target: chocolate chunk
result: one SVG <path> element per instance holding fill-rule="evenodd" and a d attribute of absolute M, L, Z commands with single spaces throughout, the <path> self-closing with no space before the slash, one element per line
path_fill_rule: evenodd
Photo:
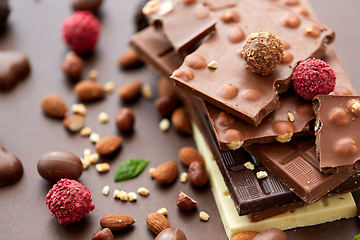
<path fill-rule="evenodd" d="M 281 230 L 276 228 L 270 228 L 263 231 L 256 235 L 254 239 L 252 240 L 288 240 L 288 238 L 286 234 Z"/>
<path fill-rule="evenodd" d="M 319 95 L 314 98 L 314 108 L 316 116 L 316 133 L 316 151 L 320 161 L 320 171 L 327 173 L 339 172 L 344 173 L 352 172 L 360 169 L 360 141 L 359 137 L 360 133 L 360 96 L 353 96 Z"/>
<path fill-rule="evenodd" d="M 168 228 L 160 232 L 160 234 L 154 239 L 157 240 L 185 240 L 187 239 L 185 235 L 180 229 L 174 228 Z"/>
<path fill-rule="evenodd" d="M 85 10 L 93 12 L 95 14 L 98 10 L 98 9 L 101 5 L 103 0 L 73 0 L 72 3 L 72 7 L 74 11 L 78 11 Z"/>
<path fill-rule="evenodd" d="M 0 145 L 0 186 L 1 186 L 9 184 L 16 182 L 22 177 L 23 173 L 23 166 L 21 162 L 16 156 L 11 153 L 6 151 L 4 147 Z"/>
<path fill-rule="evenodd" d="M 10 13 L 10 9 L 8 4 L 8 0 L 0 0 L 0 33 L 4 30 L 7 22 L 8 17 Z"/>
<path fill-rule="evenodd" d="M 54 151 L 43 154 L 38 161 L 37 165 L 37 169 L 41 177 L 53 183 L 58 181 L 63 178 L 74 179 L 78 179 L 81 175 L 83 171 L 83 166 L 81 161 L 79 157 L 78 157 L 72 153 L 64 151 Z"/>

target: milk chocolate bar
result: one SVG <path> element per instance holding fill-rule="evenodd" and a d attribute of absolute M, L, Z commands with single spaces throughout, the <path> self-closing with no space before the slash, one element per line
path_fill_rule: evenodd
<path fill-rule="evenodd" d="M 207 38 L 196 51 L 186 57 L 183 65 L 170 76 L 178 86 L 197 95 L 206 101 L 256 126 L 260 124 L 261 120 L 275 109 L 279 94 L 289 89 L 291 85 L 291 74 L 298 61 L 312 57 L 321 57 L 324 53 L 325 45 L 333 41 L 334 35 L 333 31 L 309 19 L 295 13 L 286 8 L 268 1 L 261 1 L 243 0 L 236 7 L 214 12 L 215 16 L 227 20 L 219 20 L 216 26 L 216 32 Z M 246 68 L 246 62 L 239 54 L 245 40 L 246 36 L 261 29 L 271 31 L 287 43 L 285 53 L 289 57 L 284 57 L 282 62 L 270 74 L 263 76 L 252 72 Z M 299 25 L 294 28 L 282 25 L 279 19 L 291 16 L 299 20 Z M 307 34 L 310 27 L 312 32 L 318 28 L 318 35 L 314 36 Z M 206 66 L 213 61 L 217 63 L 216 70 Z M 229 15 L 234 17 L 223 17 Z"/>
<path fill-rule="evenodd" d="M 316 154 L 320 161 L 320 171 L 327 173 L 345 173 L 352 172 L 360 169 L 360 96 L 319 95 L 314 98 L 314 109 L 316 116 Z"/>
<path fill-rule="evenodd" d="M 176 52 L 183 52 L 188 49 L 209 33 L 215 29 L 216 19 L 211 16 L 210 9 L 205 6 L 203 2 L 199 1 L 195 1 L 191 3 L 184 3 L 184 1 L 174 0 L 152 0 L 143 8 L 143 12 L 147 17 L 150 24 L 155 26 L 161 30 L 167 38 L 172 44 Z M 185 26 L 187 27 L 179 30 L 179 26 Z"/>

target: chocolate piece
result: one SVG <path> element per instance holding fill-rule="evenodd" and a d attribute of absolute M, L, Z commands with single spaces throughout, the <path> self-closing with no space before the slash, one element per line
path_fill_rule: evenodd
<path fill-rule="evenodd" d="M 23 166 L 21 162 L 16 156 L 9 152 L 2 146 L 0 144 L 0 186 L 1 186 L 17 182 L 22 176 L 23 174 Z"/>
<path fill-rule="evenodd" d="M 263 231 L 256 235 L 254 239 L 252 240 L 288 240 L 288 238 L 286 234 L 281 230 L 276 228 L 270 228 Z"/>
<path fill-rule="evenodd" d="M 232 7 L 236 5 L 237 1 L 235 0 L 220 0 L 222 1 L 216 0 L 202 0 L 203 4 L 207 7 L 212 11 L 215 11 Z"/>
<path fill-rule="evenodd" d="M 320 171 L 327 173 L 333 173 L 337 172 L 344 173 L 352 172 L 360 169 L 360 141 L 359 137 L 360 133 L 360 96 L 351 96 L 319 95 L 314 98 L 314 109 L 316 116 L 315 132 L 316 138 L 316 154 L 320 161 Z"/>
<path fill-rule="evenodd" d="M 247 39 L 243 46 L 242 53 L 243 57 L 247 63 L 246 68 L 249 68 L 252 72 L 260 74 L 265 75 L 269 74 L 281 61 L 284 49 L 281 39 L 271 32 L 263 30 L 259 30 L 258 32 L 250 34 Z"/>
<path fill-rule="evenodd" d="M 49 181 L 54 183 L 58 181 L 63 178 L 74 179 L 78 179 L 81 175 L 83 171 L 83 166 L 81 161 L 79 157 L 78 157 L 72 153 L 64 151 L 54 151 L 43 154 L 38 161 L 37 165 L 37 169 L 40 176 Z"/>
<path fill-rule="evenodd" d="M 10 13 L 10 9 L 8 4 L 8 0 L 0 0 L 0 33 L 4 30 L 7 22 L 8 17 Z"/>
<path fill-rule="evenodd" d="M 154 239 L 157 240 L 185 240 L 187 239 L 185 235 L 180 229 L 174 228 L 168 228 L 160 232 L 160 234 Z"/>
<path fill-rule="evenodd" d="M 101 5 L 103 0 L 73 0 L 72 3 L 72 7 L 74 11 L 76 11 L 87 10 L 92 12 L 95 14 L 98 10 L 98 9 Z"/>
<path fill-rule="evenodd" d="M 29 62 L 27 58 L 23 53 L 15 51 L 0 51 L 0 91 L 4 91 L 12 89 L 18 82 L 20 80 L 24 78 L 28 75 L 30 71 L 30 67 Z"/>
<path fill-rule="evenodd" d="M 175 71 L 172 77 L 178 86 L 197 95 L 205 100 L 226 111 L 256 126 L 259 125 L 262 119 L 275 109 L 278 98 L 278 94 L 286 91 L 291 85 L 291 74 L 296 63 L 311 56 L 314 57 L 321 57 L 324 53 L 324 45 L 333 40 L 334 32 L 318 24 L 316 25 L 322 29 L 321 36 L 314 41 L 313 37 L 304 36 L 303 29 L 310 24 L 316 24 L 316 23 L 299 15 L 298 16 L 301 22 L 297 28 L 291 29 L 282 25 L 279 21 L 283 15 L 294 12 L 268 1 L 258 1 L 244 0 L 232 9 L 237 12 L 241 19 L 238 23 L 226 23 L 222 21 L 218 21 L 216 28 L 216 32 L 206 39 L 197 50 L 193 53 L 204 58 L 207 63 L 213 61 L 217 61 L 217 69 L 201 68 L 203 69 L 193 69 L 184 62 L 180 69 L 186 69 L 192 72 L 193 77 L 186 80 L 184 76 L 176 76 L 177 71 Z M 245 68 L 246 62 L 238 53 L 244 42 L 234 44 L 228 35 L 229 27 L 235 25 L 244 32 L 245 36 L 260 29 L 265 29 L 274 33 L 283 40 L 287 42 L 290 46 L 288 50 L 293 56 L 293 61 L 286 63 L 280 63 L 268 76 L 263 76 L 253 73 Z M 230 85 L 237 90 L 234 98 L 225 98 L 220 90 L 224 84 Z M 254 99 L 248 99 L 244 98 L 244 92 L 251 91 L 258 94 L 260 98 Z M 215 16 L 221 17 L 221 12 L 215 12 Z"/>
<path fill-rule="evenodd" d="M 143 9 L 143 12 L 148 18 L 150 24 L 157 26 L 161 26 L 163 33 L 172 44 L 176 52 L 183 52 L 191 47 L 209 33 L 215 29 L 216 20 L 210 15 L 210 11 L 202 2 L 198 1 L 191 4 L 186 4 L 182 1 L 170 0 L 152 0 L 152 5 L 157 4 L 157 7 L 152 7 L 148 13 L 146 5 Z M 179 30 L 179 26 L 186 26 L 183 31 Z"/>

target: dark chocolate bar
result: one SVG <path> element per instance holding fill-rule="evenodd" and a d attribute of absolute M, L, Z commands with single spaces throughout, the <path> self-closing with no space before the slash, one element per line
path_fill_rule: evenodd
<path fill-rule="evenodd" d="M 291 85 L 291 74 L 298 61 L 313 57 L 319 58 L 324 55 L 324 46 L 333 41 L 334 35 L 333 31 L 301 15 L 297 15 L 289 9 L 268 1 L 243 0 L 236 7 L 213 13 L 219 18 L 223 16 L 234 15 L 228 20 L 219 20 L 216 26 L 216 32 L 207 38 L 195 52 L 187 56 L 182 66 L 173 73 L 172 77 L 178 86 L 197 95 L 206 101 L 256 126 L 260 124 L 261 120 L 275 109 L 279 94 L 289 89 Z M 270 74 L 263 76 L 252 72 L 246 68 L 246 62 L 239 53 L 247 36 L 261 29 L 271 31 L 287 43 L 285 54 L 292 57 L 286 57 Z M 282 25 L 280 19 L 289 14 L 300 20 L 300 26 L 293 28 Z M 310 36 L 303 32 L 310 26 L 319 31 L 317 36 Z M 206 66 L 213 61 L 217 61 L 217 68 L 213 69 Z"/>
<path fill-rule="evenodd" d="M 320 161 L 320 171 L 327 173 L 334 173 L 338 172 L 345 173 L 352 172 L 360 169 L 360 96 L 319 95 L 314 98 L 314 109 L 316 116 L 315 134 L 316 136 L 316 154 Z"/>

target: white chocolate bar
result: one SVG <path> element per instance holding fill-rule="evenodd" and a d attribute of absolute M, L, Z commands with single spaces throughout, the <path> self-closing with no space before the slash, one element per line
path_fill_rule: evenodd
<path fill-rule="evenodd" d="M 262 231 L 269 228 L 278 228 L 284 230 L 299 227 L 311 226 L 323 223 L 330 222 L 344 218 L 351 218 L 357 216 L 357 207 L 351 193 L 331 197 L 322 199 L 316 202 L 295 210 L 257 222 L 250 222 L 247 216 L 239 216 L 234 205 L 213 155 L 204 138 L 196 124 L 192 123 L 193 129 L 193 136 L 198 150 L 203 157 L 205 161 L 211 187 L 226 233 L 229 238 L 238 233 L 246 231 Z"/>

